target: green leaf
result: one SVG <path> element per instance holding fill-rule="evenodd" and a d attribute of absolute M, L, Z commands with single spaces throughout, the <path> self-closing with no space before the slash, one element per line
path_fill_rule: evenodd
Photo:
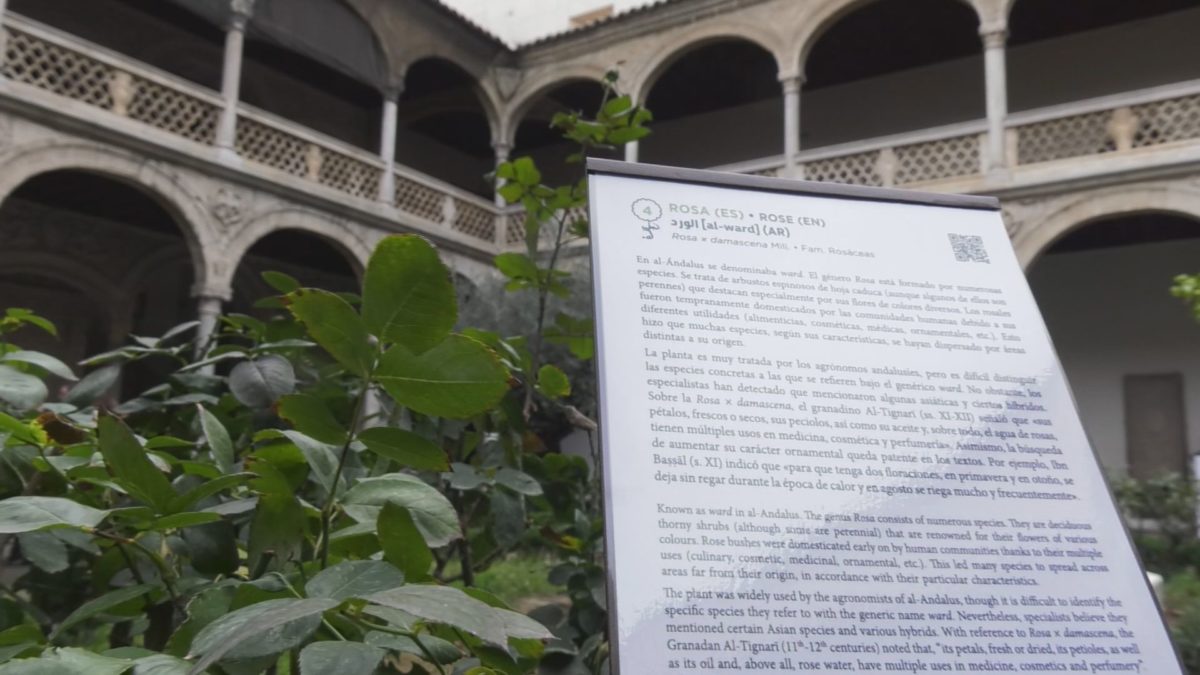
<path fill-rule="evenodd" d="M 371 645 L 394 651 L 416 655 L 423 659 L 428 660 L 430 654 L 436 662 L 443 665 L 448 665 L 463 658 L 457 646 L 447 641 L 428 634 L 422 634 L 411 637 L 396 635 L 379 631 L 370 631 L 364 637 L 364 642 Z"/>
<path fill-rule="evenodd" d="M 288 307 L 292 314 L 305 325 L 309 335 L 339 363 L 354 374 L 363 377 L 370 373 L 374 365 L 376 352 L 363 320 L 349 303 L 333 293 L 316 289 L 300 289 L 289 294 L 286 299 Z"/>
<path fill-rule="evenodd" d="M 48 391 L 46 386 L 40 378 L 19 371 L 8 366 L 0 365 L 0 404 L 4 404 L 19 411 L 31 410 L 41 404 L 48 397 Z"/>
<path fill-rule="evenodd" d="M 603 114 L 609 117 L 615 117 L 629 111 L 632 107 L 632 98 L 628 95 L 621 95 L 608 100 L 602 108 Z"/>
<path fill-rule="evenodd" d="M 340 602 L 348 599 L 365 597 L 373 593 L 401 586 L 405 581 L 405 575 L 389 562 L 361 560 L 341 562 L 320 572 L 306 584 L 305 591 L 308 597 L 328 598 Z"/>
<path fill-rule="evenodd" d="M 514 204 L 521 200 L 526 192 L 526 187 L 515 181 L 506 183 L 497 189 L 497 193 L 504 199 L 506 204 Z"/>
<path fill-rule="evenodd" d="M 79 378 L 73 373 L 70 367 L 55 357 L 37 351 L 15 351 L 0 356 L 0 362 L 16 362 L 34 365 L 60 378 L 76 382 Z"/>
<path fill-rule="evenodd" d="M 114 590 L 84 603 L 64 619 L 49 637 L 49 641 L 54 641 L 57 637 L 74 626 L 95 616 L 153 591 L 157 586 L 149 584 L 140 584 Z"/>
<path fill-rule="evenodd" d="M 228 380 L 230 391 L 238 401 L 250 408 L 261 409 L 268 408 L 282 396 L 293 391 L 296 383 L 295 373 L 291 363 L 284 357 L 272 353 L 255 359 L 242 362 L 235 366 L 230 373 Z"/>
<path fill-rule="evenodd" d="M 424 238 L 414 235 L 388 236 L 377 246 L 368 263 L 364 277 L 363 320 L 368 330 L 383 342 L 395 343 L 416 354 L 427 351 L 444 340 L 457 320 L 457 300 L 449 272 L 432 245 Z"/>
<path fill-rule="evenodd" d="M 494 264 L 500 272 L 510 279 L 522 279 L 535 280 L 539 278 L 539 270 L 534 262 L 528 255 L 521 253 L 505 253 L 497 255 L 494 259 Z"/>
<path fill-rule="evenodd" d="M 294 394 L 282 397 L 278 405 L 278 415 L 288 421 L 300 432 L 324 443 L 334 444 L 343 443 L 347 435 L 345 429 L 333 416 L 328 407 L 320 398 L 307 394 Z"/>
<path fill-rule="evenodd" d="M 49 573 L 57 573 L 67 569 L 69 562 L 68 552 L 65 544 L 49 532 L 26 532 L 17 535 L 22 555 L 32 564 L 42 570 Z"/>
<path fill-rule="evenodd" d="M 83 407 L 91 405 L 97 400 L 103 397 L 116 382 L 122 368 L 118 365 L 114 364 L 99 368 L 87 374 L 66 394 L 65 401 Z"/>
<path fill-rule="evenodd" d="M 271 287 L 275 290 L 283 294 L 291 293 L 299 289 L 301 285 L 298 280 L 290 275 L 281 272 L 268 270 L 261 273 L 261 278 Z"/>
<path fill-rule="evenodd" d="M 456 627 L 468 632 L 485 641 L 502 647 L 506 645 L 510 632 L 515 633 L 513 637 L 525 638 L 535 634 L 539 638 L 550 638 L 551 634 L 531 619 L 529 623 L 519 622 L 507 615 L 515 613 L 493 608 L 453 587 L 412 584 L 374 594 L 366 598 L 368 602 L 403 611 L 426 620 Z M 539 631 L 529 624 L 536 624 Z"/>
<path fill-rule="evenodd" d="M 422 581 L 429 578 L 429 572 L 434 560 L 433 555 L 416 525 L 411 514 L 407 509 L 389 502 L 384 504 L 380 512 L 377 523 L 378 537 L 383 549 L 385 559 L 403 571 L 405 577 L 413 581 Z"/>
<path fill-rule="evenodd" d="M 135 659 L 132 675 L 187 675 L 192 664 L 176 657 L 165 654 L 156 654 Z"/>
<path fill-rule="evenodd" d="M 461 536 L 457 514 L 451 504 L 443 494 L 417 477 L 400 473 L 394 473 L 374 478 L 363 479 L 343 495 L 343 502 L 349 504 L 381 507 L 388 502 L 409 509 L 414 522 L 431 547 L 443 546 Z"/>
<path fill-rule="evenodd" d="M 541 175 L 533 161 L 529 156 L 516 158 L 512 163 L 515 174 L 515 180 L 523 186 L 530 187 L 541 183 Z"/>
<path fill-rule="evenodd" d="M 184 511 L 205 499 L 244 482 L 255 476 L 251 473 L 238 473 L 224 475 L 218 478 L 205 481 L 176 498 L 171 505 L 170 512 L 175 513 Z"/>
<path fill-rule="evenodd" d="M 0 534 L 13 534 L 36 531 L 56 527 L 94 528 L 108 515 L 108 511 L 99 510 L 64 498 L 29 496 L 18 496 L 0 500 Z"/>
<path fill-rule="evenodd" d="M 609 144 L 616 145 L 623 145 L 643 138 L 650 134 L 650 129 L 645 127 L 637 126 L 630 126 L 614 129 L 608 132 L 606 140 Z"/>
<path fill-rule="evenodd" d="M 556 399 L 570 395 L 571 390 L 569 379 L 563 371 L 554 365 L 547 364 L 541 367 L 538 372 L 538 380 L 537 387 L 539 392 L 551 399 Z"/>
<path fill-rule="evenodd" d="M 301 650 L 299 658 L 300 668 L 300 675 L 372 675 L 386 653 L 383 649 L 360 643 L 327 641 L 311 643 Z"/>
<path fill-rule="evenodd" d="M 81 649 L 68 647 L 55 649 L 44 653 L 40 659 L 26 659 L 10 662 L 0 667 L 0 675 L 120 675 L 134 666 L 131 660 L 105 656 Z"/>
<path fill-rule="evenodd" d="M 237 610 L 213 622 L 199 632 L 193 642 L 189 658 L 200 656 L 188 675 L 196 675 L 223 658 L 246 659 L 275 654 L 300 645 L 319 626 L 322 613 L 339 605 L 338 601 L 326 598 L 290 599 L 266 600 Z"/>
<path fill-rule="evenodd" d="M 0 411 L 0 432 L 8 434 L 13 438 L 23 443 L 38 446 L 45 446 L 49 441 L 44 431 L 38 426 L 31 426 Z"/>
<path fill-rule="evenodd" d="M 217 468 L 224 474 L 232 474 L 235 469 L 235 451 L 228 432 L 218 418 L 201 405 L 197 404 L 198 414 L 201 428 Z"/>
<path fill-rule="evenodd" d="M 6 310 L 5 317 L 8 321 L 0 320 L 0 327 L 4 327 L 11 322 L 18 326 L 24 323 L 27 323 L 38 327 L 51 335 L 56 336 L 58 335 L 55 325 L 48 320 L 39 316 L 29 309 L 12 307 Z"/>
<path fill-rule="evenodd" d="M 361 432 L 358 438 L 372 452 L 397 462 L 405 467 L 419 470 L 446 471 L 449 467 L 447 455 L 438 445 L 413 432 L 391 427 L 374 427 Z"/>
<path fill-rule="evenodd" d="M 543 491 L 541 485 L 533 478 L 527 474 L 511 467 L 502 467 L 497 472 L 495 476 L 496 482 L 518 493 L 530 496 L 536 496 L 541 495 Z"/>
<path fill-rule="evenodd" d="M 451 465 L 452 471 L 447 478 L 451 487 L 455 489 L 464 491 L 476 489 L 489 481 L 472 465 L 459 462 L 456 462 Z"/>
<path fill-rule="evenodd" d="M 136 438 L 126 425 L 116 418 L 108 415 L 101 415 L 98 426 L 99 449 L 111 472 L 127 486 L 131 495 L 150 506 L 160 513 L 168 513 L 173 502 L 177 495 L 164 474 L 152 463 Z"/>
<path fill-rule="evenodd" d="M 303 454 L 318 484 L 323 487 L 327 495 L 334 496 L 344 491 L 346 482 L 345 475 L 337 476 L 338 454 L 338 448 L 326 443 L 322 443 L 298 431 L 290 430 L 284 430 L 279 432 L 293 443 Z M 337 485 L 333 484 L 336 477 Z"/>
<path fill-rule="evenodd" d="M 396 402 L 418 412 L 433 416 L 455 418 L 469 417 L 493 407 L 508 389 L 508 373 L 495 354 L 482 343 L 460 335 L 451 335 L 443 343 L 420 355 L 415 355 L 401 345 L 395 345 L 385 353 L 380 363 L 377 379 Z"/>
<path fill-rule="evenodd" d="M 177 513 L 159 518 L 150 523 L 148 529 L 162 531 L 187 528 L 220 521 L 222 516 L 211 512 L 187 512 L 183 513 Z"/>
<path fill-rule="evenodd" d="M 265 461 L 256 461 L 251 469 L 260 476 L 252 482 L 252 486 L 261 494 L 250 527 L 247 545 L 247 562 L 250 569 L 256 569 L 261 563 L 264 556 L 270 555 L 276 567 L 282 567 L 290 561 L 299 559 L 307 530 L 307 519 L 303 508 L 297 499 L 284 475 L 273 465 Z"/>

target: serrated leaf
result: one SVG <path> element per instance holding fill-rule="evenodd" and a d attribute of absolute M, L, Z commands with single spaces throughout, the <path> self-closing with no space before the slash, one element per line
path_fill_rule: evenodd
<path fill-rule="evenodd" d="M 64 619 L 49 637 L 49 641 L 54 641 L 57 637 L 72 627 L 108 610 L 151 592 L 157 587 L 150 584 L 139 584 L 114 590 L 84 603 Z"/>
<path fill-rule="evenodd" d="M 423 238 L 415 235 L 388 236 L 377 246 L 368 263 L 364 278 L 362 317 L 367 329 L 383 342 L 400 344 L 410 353 L 419 354 L 433 348 L 444 340 L 457 320 L 457 300 L 449 271 L 431 244 Z"/>
<path fill-rule="evenodd" d="M 218 418 L 201 405 L 197 405 L 199 421 L 205 440 L 208 445 L 215 464 L 222 474 L 232 474 L 235 470 L 235 453 L 232 441 L 227 431 Z"/>
<path fill-rule="evenodd" d="M 71 527 L 92 528 L 98 525 L 107 516 L 108 512 L 90 507 L 64 498 L 28 496 L 19 496 L 0 500 L 0 534 L 12 534 L 35 531 L 56 527 Z"/>
<path fill-rule="evenodd" d="M 411 512 L 414 522 L 432 548 L 443 546 L 461 536 L 457 514 L 447 498 L 437 490 L 415 476 L 399 473 L 394 473 L 378 477 L 364 479 L 347 491 L 343 498 L 344 504 L 380 507 L 389 502 L 407 509 Z"/>
<path fill-rule="evenodd" d="M 300 670 L 299 675 L 372 675 L 385 654 L 384 650 L 363 643 L 326 641 L 311 643 L 302 649 L 299 656 Z"/>
<path fill-rule="evenodd" d="M 459 648 L 452 643 L 434 636 L 426 634 L 422 634 L 412 637 L 391 634 L 378 631 L 370 631 L 364 637 L 364 641 L 368 644 L 382 648 L 403 653 L 413 654 L 427 661 L 431 654 L 434 661 L 443 665 L 449 664 L 459 660 L 462 656 Z"/>
<path fill-rule="evenodd" d="M 124 423 L 109 415 L 103 415 L 99 418 L 98 429 L 99 449 L 109 469 L 129 490 L 132 496 L 151 506 L 159 513 L 169 513 L 171 506 L 177 495 L 164 474 L 153 464 L 135 436 Z"/>
<path fill-rule="evenodd" d="M 198 633 L 192 643 L 191 657 L 199 657 L 188 675 L 196 675 L 223 658 L 246 659 L 272 655 L 301 644 L 319 626 L 322 613 L 339 605 L 337 601 L 325 598 L 293 599 L 289 598 L 261 602 L 234 611 L 208 625 Z"/>
<path fill-rule="evenodd" d="M 306 584 L 305 591 L 308 597 L 328 598 L 339 602 L 352 598 L 361 598 L 377 592 L 400 586 L 405 583 L 405 576 L 400 569 L 388 562 L 362 560 L 341 562 L 320 572 Z"/>
<path fill-rule="evenodd" d="M 344 491 L 346 483 L 345 475 L 337 476 L 338 454 L 338 448 L 316 440 L 298 431 L 292 430 L 284 430 L 280 433 L 294 444 L 303 454 L 310 468 L 317 483 L 323 487 L 327 495 L 334 496 Z"/>
<path fill-rule="evenodd" d="M 537 280 L 539 276 L 539 271 L 536 264 L 527 254 L 511 252 L 497 255 L 494 259 L 494 264 L 500 272 L 510 279 L 520 279 Z"/>
<path fill-rule="evenodd" d="M 293 394 L 282 397 L 278 405 L 278 415 L 288 421 L 299 431 L 323 443 L 336 444 L 344 442 L 347 432 L 333 416 L 328 407 L 320 398 L 307 394 Z"/>
<path fill-rule="evenodd" d="M 529 496 L 536 496 L 541 495 L 543 491 L 541 485 L 532 477 L 525 473 L 510 467 L 503 467 L 496 472 L 495 481 L 499 484 L 509 488 L 516 492 Z"/>
<path fill-rule="evenodd" d="M 40 378 L 17 370 L 8 366 L 0 365 L 0 403 L 19 411 L 31 410 L 41 404 L 48 397 L 48 391 L 46 386 Z"/>
<path fill-rule="evenodd" d="M 310 336 L 340 364 L 355 375 L 366 376 L 374 366 L 376 351 L 361 317 L 347 301 L 333 293 L 316 289 L 300 289 L 289 294 L 286 298 L 287 307 L 295 317 L 304 324 Z"/>
<path fill-rule="evenodd" d="M 77 382 L 78 378 L 73 372 L 70 367 L 57 358 L 41 352 L 20 350 L 0 355 L 0 362 L 14 362 L 34 365 L 60 378 Z"/>
<path fill-rule="evenodd" d="M 49 532 L 26 532 L 17 535 L 22 555 L 29 562 L 43 571 L 53 574 L 67 569 L 69 562 L 68 552 L 65 544 Z"/>
<path fill-rule="evenodd" d="M 425 581 L 428 577 L 434 558 L 422 534 L 415 524 L 412 515 L 407 509 L 388 501 L 382 506 L 377 523 L 377 532 L 386 560 L 395 565 L 403 572 L 405 577 L 412 581 Z"/>
<path fill-rule="evenodd" d="M 291 293 L 301 287 L 299 281 L 290 275 L 282 272 L 268 270 L 261 273 L 261 278 L 273 289 L 283 294 Z"/>
<path fill-rule="evenodd" d="M 538 370 L 537 387 L 540 393 L 551 399 L 555 399 L 567 396 L 571 393 L 570 381 L 564 372 L 554 365 L 546 364 Z"/>
<path fill-rule="evenodd" d="M 441 448 L 431 441 L 413 432 L 391 427 L 374 427 L 360 432 L 359 439 L 370 451 L 399 463 L 405 467 L 419 470 L 446 471 L 449 467 L 447 455 Z"/>
<path fill-rule="evenodd" d="M 459 335 L 451 335 L 445 341 L 420 355 L 416 355 L 397 343 L 382 357 L 376 377 L 392 398 L 415 411 L 432 416 L 455 418 L 469 417 L 493 407 L 508 389 L 508 372 L 494 352 L 478 341 Z"/>
<path fill-rule="evenodd" d="M 251 408 L 260 409 L 268 408 L 281 397 L 292 392 L 296 385 L 295 373 L 290 361 L 280 355 L 268 354 L 253 360 L 244 361 L 236 365 L 230 373 L 228 380 L 230 391 L 239 402 Z"/>

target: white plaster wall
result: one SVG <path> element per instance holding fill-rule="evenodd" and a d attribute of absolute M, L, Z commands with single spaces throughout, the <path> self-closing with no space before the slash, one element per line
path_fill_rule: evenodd
<path fill-rule="evenodd" d="M 1190 451 L 1200 451 L 1200 325 L 1192 321 L 1189 309 L 1167 293 L 1174 274 L 1200 271 L 1200 240 L 1185 240 L 1052 255 L 1036 260 L 1028 277 L 1076 397 L 1085 426 L 1105 467 L 1118 470 L 1127 466 L 1122 381 L 1124 375 L 1180 372 L 1183 376 Z"/>

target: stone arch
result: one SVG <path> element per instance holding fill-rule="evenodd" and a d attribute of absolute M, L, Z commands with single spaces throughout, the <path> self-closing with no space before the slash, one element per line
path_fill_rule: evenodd
<path fill-rule="evenodd" d="M 504 123 L 506 118 L 501 112 L 503 106 L 491 88 L 485 85 L 485 74 L 465 62 L 449 49 L 426 50 L 418 55 L 411 55 L 398 70 L 395 76 L 399 82 L 406 82 L 410 68 L 420 62 L 432 59 L 443 61 L 455 67 L 471 78 L 473 84 L 471 88 L 487 119 L 493 140 L 502 138 L 505 133 Z"/>
<path fill-rule="evenodd" d="M 826 0 L 815 7 L 802 24 L 800 31 L 789 44 L 787 53 L 780 59 L 781 71 L 792 71 L 804 75 L 806 61 L 812 48 L 820 39 L 826 31 L 847 15 L 877 0 Z M 986 5 L 989 0 L 954 0 L 970 7 L 980 19 L 981 25 L 987 22 L 988 13 Z"/>
<path fill-rule="evenodd" d="M 727 40 L 736 40 L 748 42 L 764 50 L 773 57 L 780 72 L 786 71 L 783 51 L 776 36 L 758 26 L 740 23 L 722 22 L 707 25 L 684 33 L 666 42 L 645 62 L 632 80 L 629 90 L 636 102 L 645 102 L 657 79 L 678 60 L 694 50 L 716 42 Z"/>
<path fill-rule="evenodd" d="M 272 211 L 258 216 L 249 221 L 226 246 L 229 261 L 228 274 L 222 281 L 225 285 L 232 286 L 234 276 L 243 259 L 255 243 L 273 232 L 291 230 L 316 235 L 341 252 L 357 275 L 361 275 L 373 250 L 356 233 L 353 226 L 343 221 L 336 221 L 311 211 L 290 208 Z"/>
<path fill-rule="evenodd" d="M 1014 243 L 1018 259 L 1024 269 L 1028 270 L 1032 263 L 1044 252 L 1065 235 L 1096 220 L 1127 214 L 1152 212 L 1171 213 L 1189 217 L 1200 221 L 1200 192 L 1170 187 L 1134 188 L 1081 196 L 1051 213 L 1039 223 L 1023 228 L 1023 232 Z"/>
<path fill-rule="evenodd" d="M 223 275 L 223 261 L 218 251 L 216 230 L 200 198 L 185 187 L 181 178 L 164 165 L 118 150 L 81 142 L 46 141 L 17 147 L 0 154 L 0 165 L 7 167 L 0 175 L 0 205 L 25 182 L 41 174 L 62 170 L 86 171 L 124 182 L 140 189 L 162 206 L 176 223 L 187 247 L 192 265 L 194 293 L 224 297 L 230 292 L 218 284 L 214 286 L 213 280 Z"/>
<path fill-rule="evenodd" d="M 76 260 L 67 260 L 58 254 L 22 251 L 15 254 L 0 252 L 0 279 L 6 274 L 49 279 L 76 290 L 99 310 L 107 322 L 108 333 L 107 338 L 111 344 L 119 343 L 130 330 L 129 315 L 132 297 L 123 286 L 114 283 L 98 270 L 88 265 L 81 264 Z"/>
<path fill-rule="evenodd" d="M 514 145 L 518 126 L 531 109 L 543 96 L 561 86 L 575 82 L 584 81 L 602 83 L 607 69 L 603 67 L 589 64 L 576 64 L 560 69 L 554 69 L 545 76 L 523 88 L 525 92 L 514 98 L 504 111 L 502 128 L 504 136 L 497 136 L 497 140 L 510 146 Z"/>

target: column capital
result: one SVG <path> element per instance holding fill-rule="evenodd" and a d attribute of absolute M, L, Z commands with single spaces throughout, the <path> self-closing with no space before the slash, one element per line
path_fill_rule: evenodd
<path fill-rule="evenodd" d="M 383 97 L 386 102 L 397 103 L 404 92 L 405 88 L 403 80 L 389 83 L 382 88 L 381 92 Z"/>
<path fill-rule="evenodd" d="M 778 75 L 778 80 L 781 84 L 784 92 L 789 93 L 799 91 L 806 80 L 805 75 L 798 71 L 781 71 Z"/>
<path fill-rule="evenodd" d="M 229 28 L 233 30 L 244 31 L 246 26 L 253 14 L 255 0 L 229 0 L 230 13 L 229 20 Z"/>
<path fill-rule="evenodd" d="M 231 300 L 233 296 L 232 289 L 226 284 L 216 284 L 212 283 L 206 284 L 196 283 L 191 287 L 190 292 L 191 297 L 197 301 L 209 301 L 226 302 Z"/>
<path fill-rule="evenodd" d="M 1005 47 L 1008 36 L 1008 27 L 1004 20 L 980 24 L 979 33 L 983 41 L 985 48 L 989 49 Z"/>

